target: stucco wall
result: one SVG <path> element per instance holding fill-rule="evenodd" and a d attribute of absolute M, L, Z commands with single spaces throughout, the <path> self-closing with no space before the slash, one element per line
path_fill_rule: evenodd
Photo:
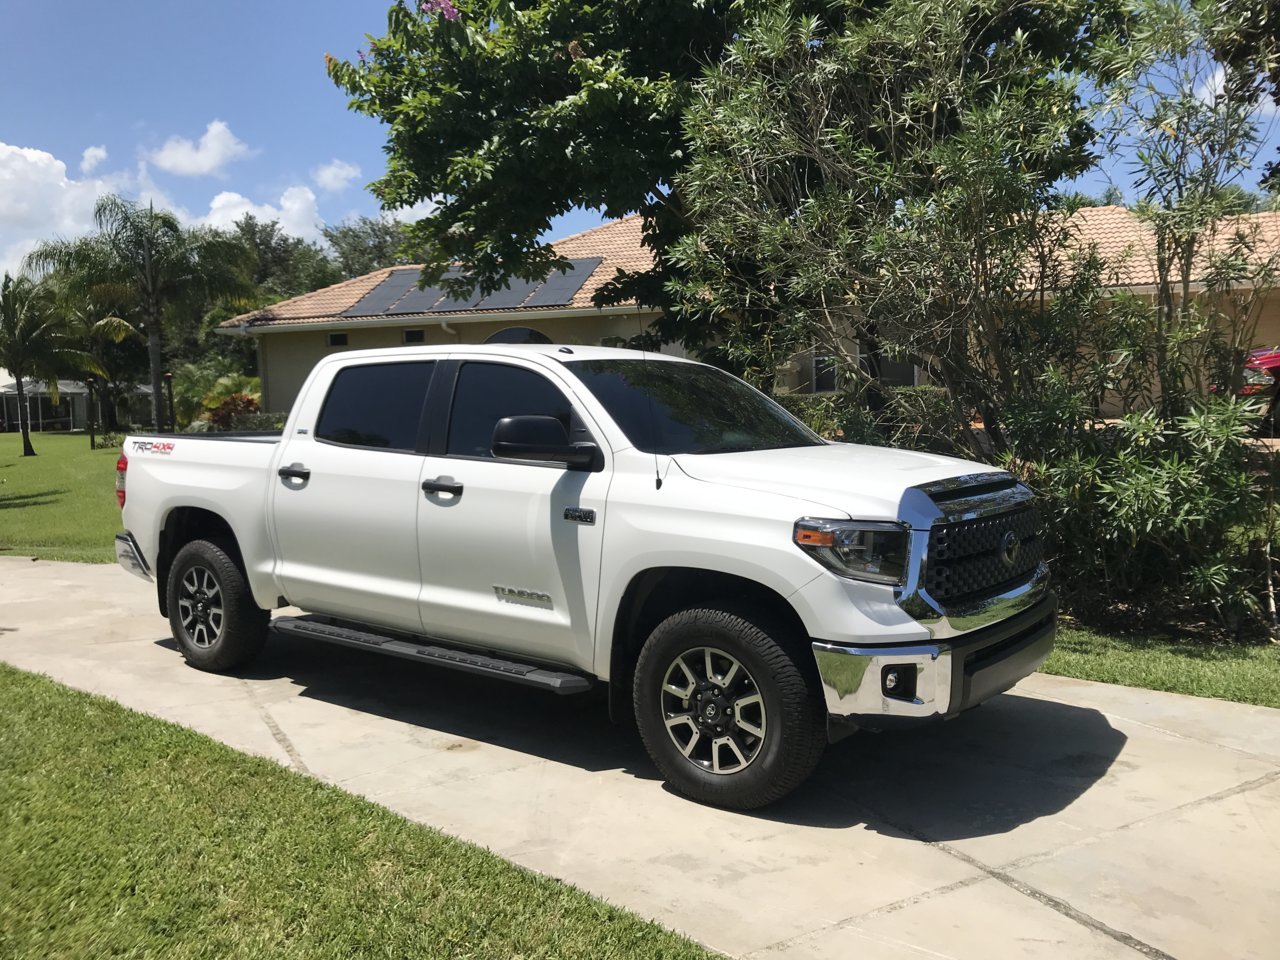
<path fill-rule="evenodd" d="M 402 345 L 404 329 L 423 329 L 425 345 L 464 343 L 481 343 L 491 335 L 507 327 L 526 325 L 535 328 L 557 343 L 599 345 L 603 339 L 611 337 L 631 337 L 641 333 L 656 314 L 617 316 L 594 316 L 563 318 L 521 317 L 513 314 L 510 320 L 494 322 L 462 322 L 450 320 L 452 335 L 442 331 L 439 321 L 409 323 L 393 328 L 350 328 L 343 330 L 349 339 L 345 347 L 328 347 L 328 334 L 335 331 L 309 329 L 304 325 L 267 331 L 260 333 L 260 371 L 263 387 L 263 408 L 272 412 L 287 412 L 291 407 L 305 379 L 317 361 L 327 355 L 348 350 L 371 349 Z M 675 346 L 670 352 L 681 353 Z"/>

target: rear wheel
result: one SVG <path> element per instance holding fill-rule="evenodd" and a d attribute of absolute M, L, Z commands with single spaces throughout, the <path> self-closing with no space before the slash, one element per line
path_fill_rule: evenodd
<path fill-rule="evenodd" d="M 167 585 L 167 605 L 173 636 L 187 662 L 199 669 L 216 672 L 234 670 L 256 658 L 265 643 L 270 615 L 255 604 L 243 573 L 224 547 L 214 541 L 198 540 L 187 544 L 177 554 L 170 568 Z"/>
<path fill-rule="evenodd" d="M 758 808 L 783 797 L 807 778 L 819 760 L 826 743 L 825 714 L 821 700 L 786 641 L 785 631 L 761 619 L 724 610 L 690 609 L 671 616 L 655 629 L 643 647 L 634 676 L 634 703 L 639 729 L 649 754 L 674 789 L 698 801 L 738 809 Z"/>

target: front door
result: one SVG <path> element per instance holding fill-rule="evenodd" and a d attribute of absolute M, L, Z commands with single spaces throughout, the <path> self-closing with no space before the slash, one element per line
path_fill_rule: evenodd
<path fill-rule="evenodd" d="M 420 483 L 423 455 L 415 451 L 424 402 L 434 366 L 432 361 L 395 362 L 385 361 L 339 369 L 311 431 L 285 438 L 280 467 L 283 475 L 271 478 L 274 490 L 272 505 L 280 582 L 287 601 L 303 609 L 416 632 L 421 627 L 417 608 L 420 582 L 416 525 L 422 498 Z"/>
<path fill-rule="evenodd" d="M 572 471 L 561 465 L 497 459 L 489 451 L 496 421 L 508 416 L 537 415 L 560 417 L 575 441 L 591 439 L 591 431 L 574 406 L 566 385 L 534 365 L 476 360 L 457 365 L 447 432 L 433 442 L 433 452 L 423 463 L 422 481 L 436 488 L 423 490 L 418 526 L 423 582 L 419 601 L 423 628 L 432 635 L 586 669 L 593 665 L 593 633 L 609 471 Z"/>

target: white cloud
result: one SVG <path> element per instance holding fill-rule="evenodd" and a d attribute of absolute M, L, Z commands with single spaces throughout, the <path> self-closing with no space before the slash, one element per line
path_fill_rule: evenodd
<path fill-rule="evenodd" d="M 98 197 L 106 193 L 126 190 L 130 185 L 128 176 L 119 174 L 79 179 L 69 178 L 66 164 L 46 151 L 0 143 L 0 271 L 15 271 L 20 268 L 22 259 L 41 239 L 80 236 L 92 229 L 92 209 Z"/>
<path fill-rule="evenodd" d="M 1201 81 L 1195 91 L 1198 98 L 1207 104 L 1212 104 L 1224 91 L 1224 68 L 1220 65 L 1216 65 L 1210 74 Z M 1264 91 L 1253 109 L 1255 121 L 1267 121 L 1275 119 L 1280 112 L 1280 108 L 1268 93 Z"/>
<path fill-rule="evenodd" d="M 176 136 L 170 137 L 161 148 L 149 154 L 148 159 L 160 169 L 170 173 L 187 176 L 221 175 L 229 163 L 252 155 L 254 151 L 236 137 L 224 121 L 216 120 L 209 123 L 204 134 L 194 143 L 189 139 Z"/>
<path fill-rule="evenodd" d="M 335 159 L 313 171 L 312 176 L 314 182 L 322 189 L 328 192 L 339 192 L 347 188 L 351 182 L 360 176 L 361 171 L 359 166 L 345 161 Z"/>
<path fill-rule="evenodd" d="M 322 238 L 321 227 L 323 222 L 318 211 L 316 194 L 309 188 L 299 184 L 286 189 L 281 196 L 278 205 L 255 203 L 243 195 L 232 191 L 222 191 L 211 200 L 209 212 L 198 221 L 208 226 L 227 228 L 246 214 L 251 214 L 261 220 L 278 220 L 283 232 L 308 240 L 318 241 Z"/>
<path fill-rule="evenodd" d="M 406 223 L 412 223 L 430 215 L 439 207 L 439 201 L 435 198 L 429 197 L 409 206 L 387 211 L 387 217 Z"/>
<path fill-rule="evenodd" d="M 85 174 L 89 174 L 103 162 L 107 159 L 108 155 L 107 149 L 103 146 L 90 146 L 83 151 L 82 158 L 80 164 L 80 171 Z"/>

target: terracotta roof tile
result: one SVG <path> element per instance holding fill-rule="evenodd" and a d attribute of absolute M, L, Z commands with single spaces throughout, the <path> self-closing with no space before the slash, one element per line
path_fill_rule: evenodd
<path fill-rule="evenodd" d="M 638 214 L 610 222 L 552 243 L 553 248 L 567 259 L 602 258 L 601 262 L 574 295 L 567 308 L 588 310 L 593 308 L 592 297 L 598 289 L 614 278 L 619 270 L 647 270 L 653 267 L 652 253 L 641 244 L 642 221 Z M 390 267 L 238 316 L 220 324 L 221 328 L 239 328 L 242 324 L 292 326 L 301 324 L 333 322 L 375 288 L 394 270 L 406 267 Z M 477 311 L 485 313 L 541 312 L 566 309 L 566 306 L 515 308 Z M 430 317 L 464 316 L 471 311 L 431 312 Z M 386 316 L 407 319 L 424 315 L 416 313 Z M 622 305 L 635 305 L 633 301 Z"/>
<path fill-rule="evenodd" d="M 1084 207 L 1073 215 L 1072 223 L 1079 245 L 1096 244 L 1098 255 L 1109 264 L 1114 274 L 1113 284 L 1120 286 L 1148 286 L 1157 283 L 1157 270 L 1155 240 L 1150 226 L 1142 222 L 1134 212 L 1123 206 Z M 1253 240 L 1259 263 L 1280 253 L 1280 213 L 1264 212 L 1243 216 L 1219 229 L 1217 239 L 1210 247 L 1222 250 L 1239 229 Z M 1202 257 L 1193 270 L 1193 280 L 1202 280 L 1208 257 Z"/>
<path fill-rule="evenodd" d="M 1156 283 L 1155 249 L 1151 230 L 1129 209 L 1119 206 L 1081 208 L 1071 221 L 1080 244 L 1096 243 L 1099 254 L 1113 267 L 1115 284 L 1123 286 L 1142 286 Z M 553 242 L 552 246 L 566 259 L 603 258 L 571 300 L 567 308 L 589 310 L 593 308 L 592 296 L 621 270 L 641 271 L 653 268 L 653 253 L 642 244 L 642 218 L 635 214 Z M 220 324 L 226 329 L 246 324 L 290 325 L 332 322 L 382 282 L 397 267 L 390 267 L 248 313 Z M 1267 212 L 1240 217 L 1241 226 L 1255 231 L 1259 259 L 1280 253 L 1280 213 Z M 559 307 L 524 307 L 479 311 L 486 313 L 530 313 L 566 309 Z M 465 316 L 474 311 L 432 312 L 431 317 Z M 386 316 L 407 319 L 425 315 L 417 312 Z M 1224 238 L 1232 232 L 1228 230 L 1219 235 Z"/>

